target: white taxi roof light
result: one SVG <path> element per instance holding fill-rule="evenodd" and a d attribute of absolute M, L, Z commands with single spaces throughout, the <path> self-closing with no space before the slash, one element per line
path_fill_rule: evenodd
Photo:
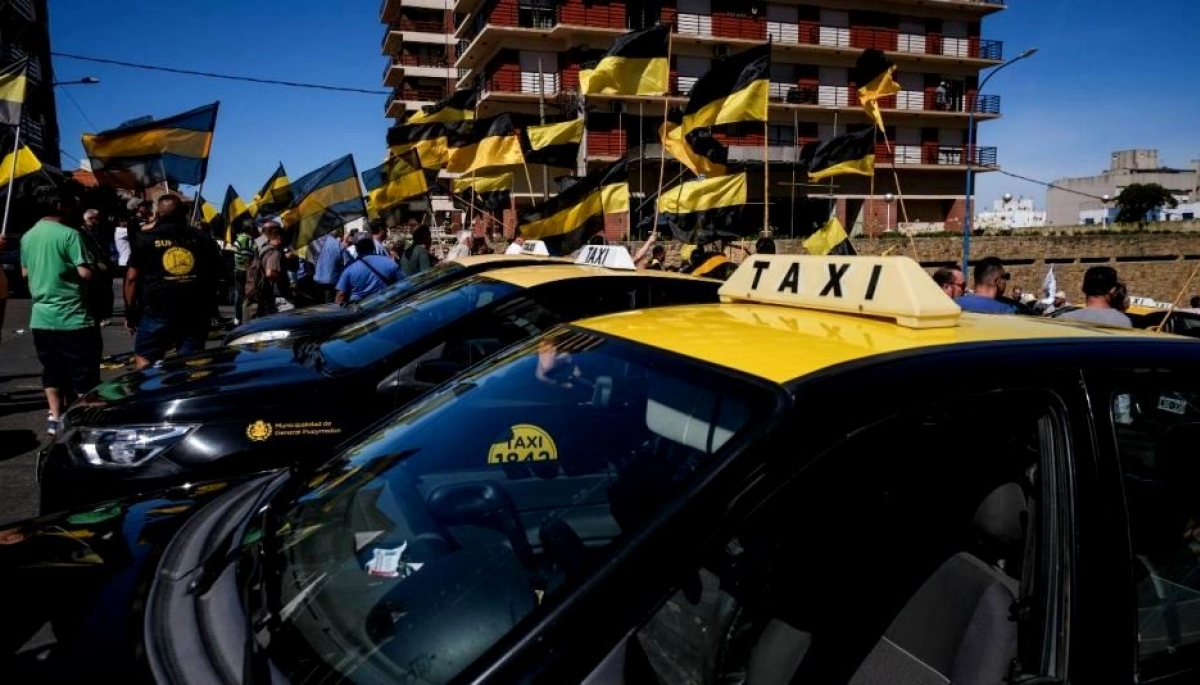
<path fill-rule="evenodd" d="M 521 254 L 530 255 L 550 256 L 550 253 L 547 247 L 543 241 L 535 240 L 525 240 L 521 247 Z"/>
<path fill-rule="evenodd" d="M 917 262 L 908 257 L 887 256 L 755 255 L 747 258 L 722 286 L 719 293 L 723 302 L 758 302 L 800 308 L 894 319 L 901 326 L 918 329 L 956 326 L 962 310 L 932 279 Z"/>
<path fill-rule="evenodd" d="M 637 270 L 632 257 L 627 249 L 620 246 L 598 245 L 585 245 L 581 248 L 575 264 L 598 266 L 611 269 L 630 270 Z"/>

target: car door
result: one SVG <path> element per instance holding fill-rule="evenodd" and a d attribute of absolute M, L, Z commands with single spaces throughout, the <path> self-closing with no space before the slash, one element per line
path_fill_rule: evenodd
<path fill-rule="evenodd" d="M 888 682 L 895 669 L 914 667 L 902 655 L 930 651 L 916 660 L 917 667 L 967 639 L 987 638 L 978 649 L 992 659 L 984 664 L 1001 678 L 1053 680 L 1064 675 L 1071 612 L 1075 444 L 1086 412 L 1078 376 L 1069 369 L 1031 365 L 1014 356 L 945 353 L 848 368 L 796 387 L 797 406 L 764 425 L 759 439 L 648 529 L 563 608 L 505 651 L 497 648 L 488 675 L 551 682 L 649 682 L 712 683 L 749 676 L 749 682 Z M 957 604 L 939 604 L 939 585 L 958 582 L 980 588 L 994 600 L 991 606 L 971 605 L 989 615 L 988 632 Z M 1010 502 L 999 514 L 988 514 L 995 496 Z M 931 650 L 920 645 L 922 633 L 934 634 L 938 646 Z M 957 667 L 944 659 L 932 666 L 940 675 Z M 955 379 L 953 386 L 929 382 L 933 377 Z M 996 518 L 982 529 L 977 516 Z M 984 668 L 967 660 L 968 671 Z"/>
<path fill-rule="evenodd" d="M 1124 355 L 1110 365 L 1090 369 L 1085 377 L 1095 417 L 1095 432 L 1104 484 L 1105 507 L 1112 515 L 1092 522 L 1114 549 L 1111 563 L 1092 576 L 1099 587 L 1093 597 L 1103 603 L 1105 612 L 1095 629 L 1113 638 L 1104 643 L 1098 634 L 1089 650 L 1106 647 L 1121 657 L 1119 665 L 1126 677 L 1120 682 L 1159 683 L 1193 683 L 1200 679 L 1200 366 L 1193 351 L 1190 355 Z"/>

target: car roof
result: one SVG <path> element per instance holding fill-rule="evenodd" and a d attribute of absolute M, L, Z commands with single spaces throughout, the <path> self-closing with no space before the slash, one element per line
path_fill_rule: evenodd
<path fill-rule="evenodd" d="M 573 264 L 573 260 L 567 258 L 525 254 L 486 254 L 466 257 L 455 260 L 468 269 L 487 269 L 512 266 L 535 266 L 559 264 Z"/>
<path fill-rule="evenodd" d="M 681 305 L 611 314 L 574 322 L 575 326 L 653 346 L 668 351 L 742 371 L 782 385 L 836 365 L 886 354 L 949 345 L 1020 341 L 1141 339 L 1170 340 L 1192 345 L 1186 338 L 1133 329 L 1108 329 L 1070 321 L 1029 316 L 962 313 L 955 326 L 935 328 L 910 328 L 881 318 L 776 305 L 743 302 L 722 304 Z"/>
<path fill-rule="evenodd" d="M 614 269 L 573 263 L 514 267 L 487 271 L 483 275 L 488 278 L 525 288 L 533 287 L 559 280 L 589 277 L 627 277 L 632 276 L 693 281 L 709 280 L 683 274 L 653 270 Z M 715 286 L 720 282 L 713 281 Z"/>

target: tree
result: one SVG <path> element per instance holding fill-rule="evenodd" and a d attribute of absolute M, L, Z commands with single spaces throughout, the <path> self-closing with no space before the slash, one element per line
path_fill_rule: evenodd
<path fill-rule="evenodd" d="M 1141 223 L 1145 221 L 1148 213 L 1162 207 L 1175 208 L 1178 203 L 1170 191 L 1158 184 L 1132 184 L 1123 189 L 1116 199 L 1116 203 L 1119 209 L 1117 221 L 1124 223 Z"/>

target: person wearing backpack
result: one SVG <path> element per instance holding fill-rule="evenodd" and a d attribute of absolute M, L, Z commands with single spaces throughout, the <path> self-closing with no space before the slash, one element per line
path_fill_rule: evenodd
<path fill-rule="evenodd" d="M 390 256 L 372 253 L 374 246 L 374 237 L 367 235 L 358 239 L 355 246 L 358 257 L 346 267 L 338 281 L 335 301 L 339 304 L 358 301 L 398 281 L 401 277 L 400 268 Z"/>
<path fill-rule="evenodd" d="M 276 297 L 291 301 L 292 295 L 282 249 L 284 244 L 283 229 L 277 222 L 266 222 L 262 228 L 262 234 L 266 241 L 247 268 L 245 297 L 242 322 L 278 312 Z"/>

